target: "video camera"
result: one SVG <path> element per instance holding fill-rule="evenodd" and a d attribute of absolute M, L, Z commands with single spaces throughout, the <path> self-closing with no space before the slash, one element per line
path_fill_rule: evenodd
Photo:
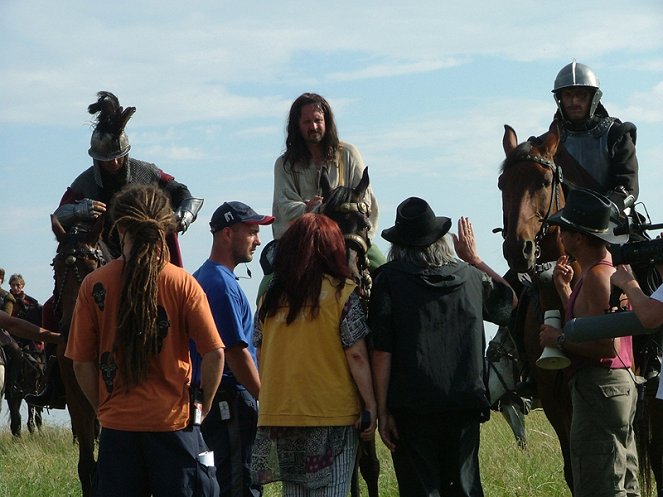
<path fill-rule="evenodd" d="M 610 245 L 608 248 L 612 256 L 613 265 L 616 266 L 622 264 L 644 264 L 655 264 L 663 262 L 663 238 L 652 239 L 638 241 L 628 242 L 622 245 Z"/>
<path fill-rule="evenodd" d="M 614 229 L 614 234 L 617 235 L 629 234 L 629 241 L 621 245 L 610 245 L 608 248 L 612 256 L 613 265 L 628 264 L 642 266 L 658 264 L 663 262 L 663 238 L 651 239 L 647 233 L 648 230 L 658 230 L 663 229 L 663 223 L 656 224 L 652 224 L 647 213 L 647 219 L 633 210 L 630 215 L 624 216 L 620 218 L 620 225 Z M 624 203 L 626 208 L 630 210 L 633 205 L 633 196 L 628 196 Z"/>

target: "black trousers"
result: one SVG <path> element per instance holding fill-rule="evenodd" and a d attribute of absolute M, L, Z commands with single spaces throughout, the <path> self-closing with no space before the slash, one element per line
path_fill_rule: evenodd
<path fill-rule="evenodd" d="M 219 488 L 216 479 L 216 468 L 207 466 L 198 461 L 198 455 L 207 450 L 198 425 L 181 430 L 170 432 L 136 432 L 122 431 L 103 428 L 100 437 L 98 461 L 94 495 L 104 497 L 219 497 Z"/>
<path fill-rule="evenodd" d="M 214 451 L 214 459 L 217 470 L 216 474 L 220 489 L 220 497 L 260 497 L 262 493 L 262 487 L 252 483 L 250 471 L 251 456 L 257 428 L 258 410 L 256 400 L 245 390 L 236 390 L 232 387 L 220 389 L 215 397 L 211 410 L 201 426 L 201 431 L 205 441 L 209 448 Z M 225 402 L 222 410 L 221 404 Z"/>
<path fill-rule="evenodd" d="M 392 456 L 401 497 L 484 497 L 480 479 L 478 454 L 480 437 L 480 411 L 458 411 L 454 412 L 431 414 L 393 413 L 399 433 L 396 449 Z"/>

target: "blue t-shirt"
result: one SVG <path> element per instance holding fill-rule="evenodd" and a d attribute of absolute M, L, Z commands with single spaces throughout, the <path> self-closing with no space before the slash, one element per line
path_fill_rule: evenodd
<path fill-rule="evenodd" d="M 208 259 L 203 264 L 193 275 L 206 293 L 217 329 L 227 349 L 237 346 L 247 347 L 255 363 L 257 364 L 255 350 L 253 343 L 253 314 L 248 299 L 238 283 L 235 274 L 224 265 L 213 262 Z M 224 368 L 222 386 L 226 387 L 235 386 L 242 389 L 245 388 L 238 384 L 226 361 Z M 200 357 L 195 350 L 195 345 L 192 344 L 193 378 L 196 384 L 200 384 Z"/>

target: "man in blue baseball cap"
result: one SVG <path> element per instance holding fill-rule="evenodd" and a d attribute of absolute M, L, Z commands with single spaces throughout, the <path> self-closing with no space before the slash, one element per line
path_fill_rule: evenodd
<path fill-rule="evenodd" d="M 251 484 L 249 469 L 258 416 L 257 401 L 260 385 L 254 348 L 252 344 L 253 328 L 253 317 L 249 301 L 239 285 L 233 269 L 239 264 L 252 261 L 256 248 L 260 245 L 259 226 L 274 223 L 274 217 L 257 213 L 243 202 L 232 201 L 224 203 L 216 209 L 209 224 L 214 238 L 210 256 L 194 274 L 206 293 L 218 331 L 225 343 L 226 362 L 221 383 L 214 400 L 212 409 L 201 425 L 203 437 L 214 454 L 217 477 L 221 490 L 221 496 L 243 497 L 260 496 L 262 492 L 261 487 Z M 241 447 L 234 446 L 238 440 Z"/>

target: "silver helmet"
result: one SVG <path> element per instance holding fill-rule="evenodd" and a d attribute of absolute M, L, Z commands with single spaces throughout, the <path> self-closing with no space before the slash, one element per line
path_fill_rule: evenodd
<path fill-rule="evenodd" d="M 564 89 L 574 87 L 583 87 L 593 89 L 594 92 L 589 111 L 589 118 L 593 117 L 602 96 L 602 92 L 599 87 L 600 85 L 599 80 L 595 73 L 587 66 L 573 60 L 571 63 L 563 67 L 559 72 L 554 82 L 554 86 L 552 90 L 554 98 L 561 113 L 564 114 L 559 95 L 559 92 Z"/>
<path fill-rule="evenodd" d="M 97 123 L 91 138 L 88 153 L 93 159 L 107 161 L 126 156 L 131 148 L 129 141 L 124 129 L 128 121 L 136 111 L 135 107 L 129 107 L 124 110 L 116 96 L 109 92 L 101 91 L 97 93 L 98 101 L 88 106 L 88 113 L 97 115 Z"/>

